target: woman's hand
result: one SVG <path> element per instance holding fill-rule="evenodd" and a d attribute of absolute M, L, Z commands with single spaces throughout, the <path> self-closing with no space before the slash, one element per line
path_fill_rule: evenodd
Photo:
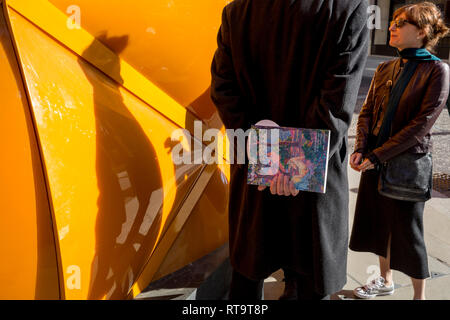
<path fill-rule="evenodd" d="M 299 194 L 299 190 L 296 189 L 293 182 L 291 181 L 289 176 L 281 174 L 278 174 L 272 179 L 270 187 L 270 190 L 273 195 L 286 196 L 296 196 Z M 258 190 L 261 191 L 265 190 L 267 188 L 264 186 L 258 186 Z"/>
<path fill-rule="evenodd" d="M 362 164 L 358 166 L 359 171 L 366 172 L 364 171 L 370 170 L 375 168 L 374 164 L 368 159 L 367 160 L 366 158 Z"/>
<path fill-rule="evenodd" d="M 357 152 L 355 153 L 353 153 L 350 157 L 350 164 L 351 168 L 359 172 L 360 171 L 359 166 L 361 164 L 362 158 L 362 154 Z"/>

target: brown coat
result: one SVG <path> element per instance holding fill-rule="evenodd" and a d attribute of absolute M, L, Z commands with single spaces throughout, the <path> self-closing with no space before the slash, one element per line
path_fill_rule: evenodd
<path fill-rule="evenodd" d="M 380 147 L 372 151 L 382 163 L 405 151 L 416 153 L 422 153 L 430 151 L 432 146 L 430 130 L 446 104 L 449 93 L 449 66 L 441 61 L 420 62 L 399 102 L 398 108 L 392 124 L 392 137 Z M 397 73 L 400 65 L 400 58 L 379 64 L 372 81 L 368 95 L 360 113 L 357 126 L 357 140 L 354 149 L 365 153 L 367 146 L 367 137 L 372 131 L 377 121 L 381 108 L 387 108 L 391 86 L 386 84 L 393 79 L 393 75 Z"/>
<path fill-rule="evenodd" d="M 247 129 L 261 119 L 270 119 L 282 126 L 331 130 L 330 155 L 326 194 L 301 192 L 297 197 L 281 197 L 271 195 L 269 191 L 259 192 L 256 186 L 247 185 L 247 165 L 232 165 L 229 214 L 230 240 L 230 258 L 233 268 L 245 276 L 256 280 L 265 278 L 281 267 L 289 268 L 300 273 L 313 275 L 316 293 L 327 295 L 340 290 L 346 284 L 346 274 L 348 243 L 347 131 L 350 124 L 367 55 L 368 31 L 366 26 L 367 14 L 367 0 L 236 0 L 224 8 L 218 39 L 218 46 L 211 68 L 212 75 L 211 96 L 226 127 Z"/>

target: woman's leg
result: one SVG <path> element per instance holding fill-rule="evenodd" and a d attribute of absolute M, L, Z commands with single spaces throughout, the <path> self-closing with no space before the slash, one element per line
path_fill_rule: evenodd
<path fill-rule="evenodd" d="M 414 295 L 413 299 L 416 300 L 425 300 L 425 279 L 417 279 L 411 278 L 413 287 L 414 289 Z"/>
<path fill-rule="evenodd" d="M 423 217 L 424 207 L 424 203 L 417 202 L 409 204 L 409 208 L 402 204 L 405 208 L 398 208 L 395 222 L 396 226 L 394 235 L 395 239 L 393 242 L 392 251 L 396 253 L 391 262 L 392 267 L 396 270 L 399 270 L 408 275 L 411 279 L 414 291 L 414 299 L 425 299 L 425 279 L 430 276 L 428 265 L 428 261 L 426 247 L 424 239 Z"/>
<path fill-rule="evenodd" d="M 390 267 L 390 262 L 391 236 L 389 236 L 387 252 L 387 257 L 385 258 L 381 256 L 379 256 L 380 270 L 380 274 L 385 280 L 385 285 L 389 287 L 393 284 L 393 275 L 392 271 Z"/>

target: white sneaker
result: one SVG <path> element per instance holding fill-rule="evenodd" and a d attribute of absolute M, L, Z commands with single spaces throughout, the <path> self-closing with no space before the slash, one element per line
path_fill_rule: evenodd
<path fill-rule="evenodd" d="M 368 299 L 373 298 L 377 296 L 392 295 L 394 292 L 394 284 L 391 284 L 391 286 L 386 286 L 385 284 L 385 280 L 384 278 L 380 276 L 380 277 L 374 280 L 370 283 L 364 286 L 355 288 L 353 291 L 354 295 L 362 299 Z"/>

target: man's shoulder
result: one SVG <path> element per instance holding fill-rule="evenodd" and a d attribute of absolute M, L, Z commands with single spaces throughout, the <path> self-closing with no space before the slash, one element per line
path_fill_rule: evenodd
<path fill-rule="evenodd" d="M 333 0 L 329 1 L 323 0 L 309 0 L 316 3 L 318 2 L 323 4 L 318 6 L 329 6 L 334 8 L 336 7 L 351 8 L 353 9 L 362 5 L 368 6 L 369 4 L 368 0 Z M 268 0 L 234 0 L 230 2 L 224 7 L 231 9 L 242 6 L 251 3 L 258 6 L 258 2 L 263 2 Z M 303 1 L 301 0 L 291 0 L 293 5 L 296 1 Z"/>
<path fill-rule="evenodd" d="M 231 11 L 235 10 L 243 5 L 250 0 L 233 0 L 225 6 L 225 10 L 230 11 Z"/>
<path fill-rule="evenodd" d="M 367 0 L 333 0 L 329 1 L 323 0 L 309 0 L 315 5 L 313 5 L 316 9 L 320 7 L 325 8 L 329 7 L 331 11 L 339 12 L 343 11 L 352 12 L 359 8 L 362 10 L 366 11 L 369 4 Z M 234 11 L 239 10 L 246 6 L 258 6 L 258 1 L 262 5 L 266 5 L 265 0 L 233 0 L 225 6 L 225 9 L 228 13 L 232 13 Z M 301 0 L 293 0 L 296 1 L 303 1 Z"/>
<path fill-rule="evenodd" d="M 329 2 L 328 5 L 335 9 L 335 10 L 338 14 L 342 12 L 347 12 L 364 11 L 367 15 L 367 9 L 369 5 L 368 1 L 366 0 L 336 0 Z"/>
<path fill-rule="evenodd" d="M 342 7 L 354 9 L 361 6 L 368 6 L 369 4 L 368 0 L 334 0 L 334 2 L 335 3 L 331 2 L 333 6 L 342 6 Z"/>
<path fill-rule="evenodd" d="M 248 4 L 247 2 L 252 0 L 233 0 L 225 6 L 223 10 L 223 14 L 225 14 L 229 20 L 234 16 L 239 15 L 240 12 L 242 12 L 243 6 L 244 5 Z"/>

